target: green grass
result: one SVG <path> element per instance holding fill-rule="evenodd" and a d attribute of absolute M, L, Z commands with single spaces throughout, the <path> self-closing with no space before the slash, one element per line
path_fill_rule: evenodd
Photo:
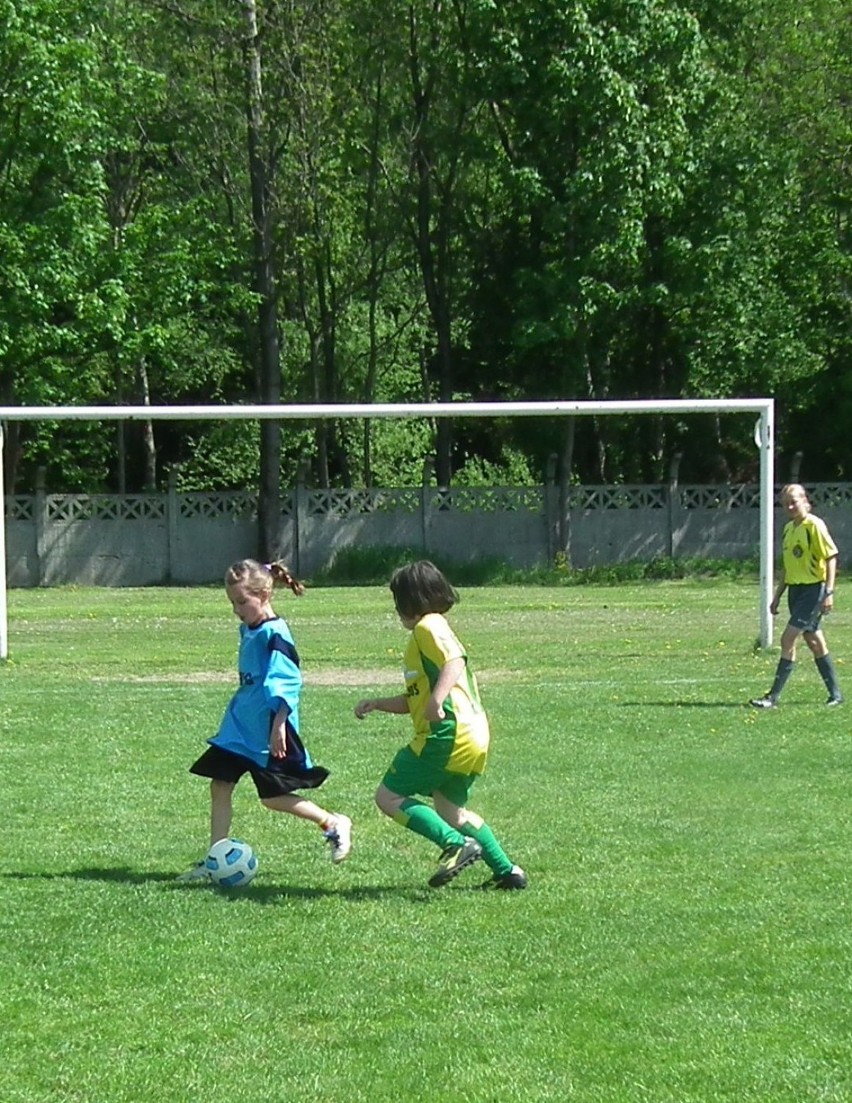
<path fill-rule="evenodd" d="M 205 849 L 207 787 L 187 772 L 233 688 L 237 625 L 219 589 L 10 591 L 10 661 L 0 665 L 0 772 L 5 828 L 0 856 L 0 1020 L 3 1024 L 2 1103 L 253 1103 L 297 1099 L 344 1103 L 456 1099 L 476 1103 L 699 1103 L 846 1103 L 852 1096 L 852 932 L 850 905 L 852 711 L 823 709 L 824 689 L 806 652 L 777 713 L 754 713 L 743 702 L 768 687 L 778 651 L 753 651 L 757 622 L 755 583 L 707 579 L 610 586 L 465 589 L 453 619 L 478 668 L 495 738 L 488 772 L 472 800 L 531 878 L 526 894 L 475 892 L 486 871 L 476 867 L 439 893 L 424 888 L 435 858 L 426 842 L 382 818 L 371 795 L 393 751 L 408 737 L 407 722 L 384 715 L 356 722 L 351 707 L 366 692 L 395 693 L 403 640 L 385 587 L 314 589 L 298 602 L 285 593 L 276 604 L 291 620 L 306 674 L 303 723 L 308 745 L 333 774 L 318 797 L 355 820 L 355 848 L 348 864 L 333 868 L 312 827 L 262 810 L 248 782 L 237 790 L 234 832 L 253 842 L 262 871 L 243 893 L 175 885 L 174 876 Z M 841 604 L 827 625 L 842 681 L 852 696 L 848 657 L 851 616 Z"/>

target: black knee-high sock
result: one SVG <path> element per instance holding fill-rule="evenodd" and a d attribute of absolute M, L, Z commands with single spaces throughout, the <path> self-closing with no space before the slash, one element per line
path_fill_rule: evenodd
<path fill-rule="evenodd" d="M 794 661 L 782 657 L 778 662 L 775 677 L 769 695 L 773 700 L 777 700 L 793 670 L 795 665 Z"/>
<path fill-rule="evenodd" d="M 830 654 L 827 654 L 814 660 L 831 698 L 838 698 L 842 696 L 837 680 L 835 669 Z"/>

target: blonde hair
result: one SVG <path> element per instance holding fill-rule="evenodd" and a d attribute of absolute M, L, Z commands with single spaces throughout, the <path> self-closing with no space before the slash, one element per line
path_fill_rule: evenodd
<path fill-rule="evenodd" d="M 240 583 L 244 584 L 250 593 L 256 594 L 271 592 L 276 584 L 286 585 L 296 596 L 303 596 L 306 587 L 290 573 L 289 569 L 283 562 L 261 563 L 253 559 L 243 559 L 232 564 L 225 573 L 224 582 L 226 587 Z"/>
<path fill-rule="evenodd" d="M 804 486 L 798 483 L 783 485 L 781 493 L 783 502 L 787 497 L 796 494 L 802 496 L 809 512 L 811 508 L 811 504 Z"/>

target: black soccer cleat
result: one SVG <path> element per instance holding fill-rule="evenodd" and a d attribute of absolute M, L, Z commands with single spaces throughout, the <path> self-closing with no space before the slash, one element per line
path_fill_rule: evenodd
<path fill-rule="evenodd" d="M 473 839 L 467 838 L 464 844 L 450 847 L 444 850 L 439 861 L 437 870 L 428 882 L 430 887 L 437 888 L 446 884 L 457 876 L 461 871 L 474 863 L 480 858 L 482 853 L 480 845 Z"/>
<path fill-rule="evenodd" d="M 507 873 L 503 875 L 495 875 L 479 887 L 483 889 L 506 890 L 508 891 L 525 889 L 528 884 L 527 876 L 519 866 L 513 865 L 512 869 Z"/>

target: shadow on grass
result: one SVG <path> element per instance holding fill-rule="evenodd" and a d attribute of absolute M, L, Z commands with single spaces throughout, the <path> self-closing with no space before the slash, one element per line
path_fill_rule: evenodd
<path fill-rule="evenodd" d="M 407 897 L 415 902 L 434 898 L 439 895 L 433 890 L 419 886 L 380 885 L 340 887 L 340 888 L 282 884 L 260 885 L 256 883 L 244 889 L 235 888 L 231 889 L 221 888 L 208 883 L 188 884 L 178 882 L 174 873 L 144 872 L 124 867 L 88 867 L 51 873 L 0 873 L 0 879 L 41 881 L 70 880 L 130 884 L 164 884 L 169 890 L 185 893 L 205 892 L 223 900 L 247 900 L 260 904 L 268 904 L 284 899 L 315 899 L 328 898 L 347 899 L 355 902 L 376 900 L 385 897 Z"/>
<path fill-rule="evenodd" d="M 643 700 L 639 701 L 619 701 L 619 707 L 626 708 L 644 707 L 677 708 L 720 709 L 734 709 L 749 708 L 748 701 L 702 701 L 669 699 L 656 701 Z"/>
<path fill-rule="evenodd" d="M 747 709 L 751 715 L 764 713 L 777 714 L 778 709 L 757 709 L 750 705 L 749 701 L 708 701 L 666 700 L 652 701 L 645 700 L 641 701 L 620 701 L 617 706 L 623 708 L 643 707 L 713 709 Z M 810 707 L 816 705 L 820 708 L 826 707 L 817 699 L 809 701 L 800 701 L 790 700 L 784 703 L 783 709 Z"/>

